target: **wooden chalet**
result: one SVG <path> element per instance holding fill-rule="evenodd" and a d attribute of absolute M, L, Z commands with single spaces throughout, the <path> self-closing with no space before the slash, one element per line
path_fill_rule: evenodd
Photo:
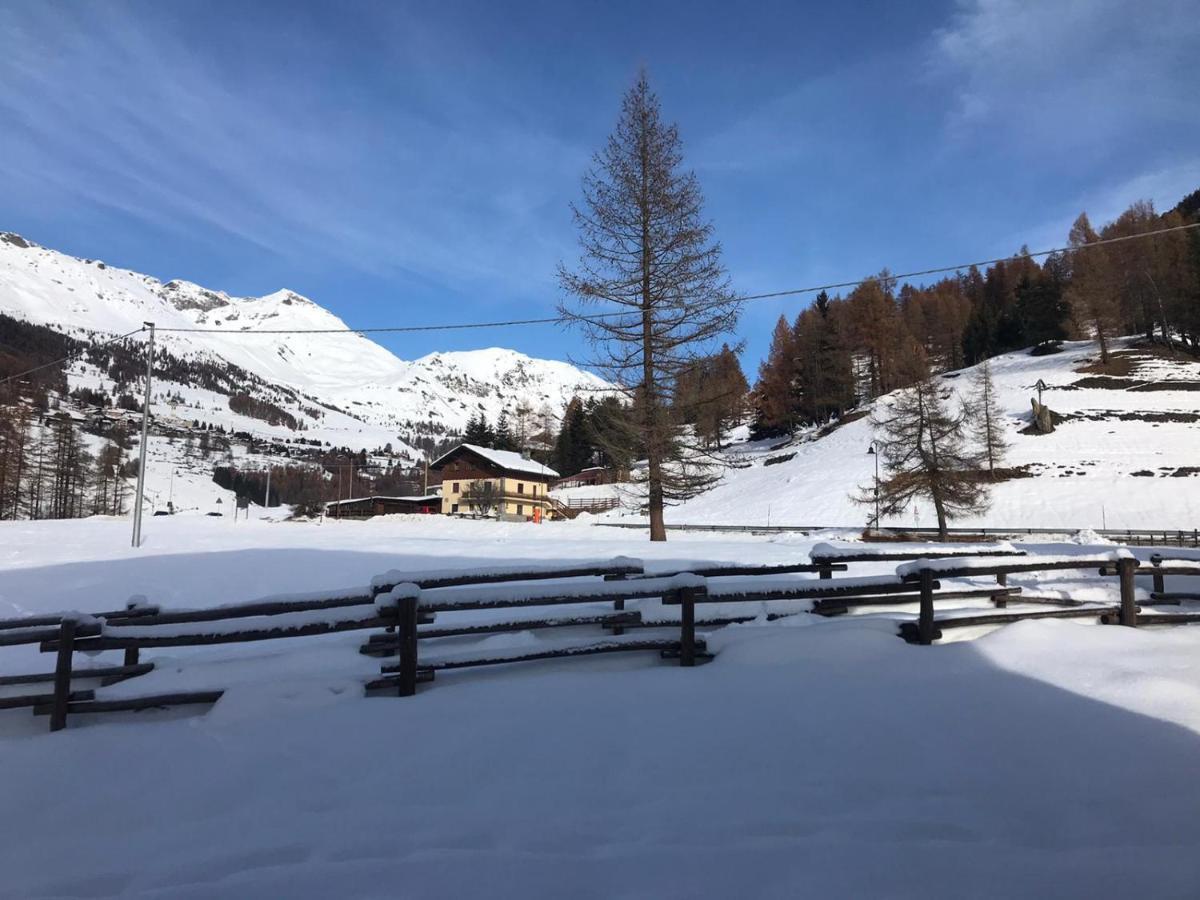
<path fill-rule="evenodd" d="M 590 486 L 595 486 L 611 484 L 619 480 L 617 472 L 613 469 L 603 466 L 596 466 L 583 469 L 574 475 L 566 476 L 556 479 L 551 488 L 556 489 L 563 489 Z"/>
<path fill-rule="evenodd" d="M 471 444 L 461 444 L 430 464 L 430 482 L 442 484 L 441 510 L 444 514 L 491 517 L 512 520 L 540 521 L 548 517 L 552 508 L 547 492 L 559 473 L 516 452 L 496 450 Z"/>
<path fill-rule="evenodd" d="M 326 515 L 335 518 L 369 518 L 374 516 L 394 514 L 435 514 L 441 512 L 441 497 L 435 494 L 426 496 L 371 496 L 330 502 L 326 504 Z"/>

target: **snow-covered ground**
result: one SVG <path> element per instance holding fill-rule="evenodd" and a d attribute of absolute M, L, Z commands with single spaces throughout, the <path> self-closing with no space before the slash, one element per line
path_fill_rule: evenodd
<path fill-rule="evenodd" d="M 1005 427 L 1011 447 L 1004 465 L 1025 475 L 996 484 L 989 512 L 951 523 L 965 527 L 1103 529 L 1167 528 L 1192 530 L 1200 523 L 1200 361 L 1140 359 L 1134 374 L 1105 383 L 1082 369 L 1098 356 L 1094 342 L 1065 343 L 1063 353 L 1035 357 L 1022 350 L 990 360 L 998 401 L 1005 414 Z M 851 422 L 816 440 L 775 440 L 735 445 L 728 454 L 734 465 L 715 488 L 667 512 L 668 523 L 701 524 L 864 526 L 872 511 L 851 501 L 852 491 L 871 488 L 875 459 L 867 453 L 873 437 L 868 417 Z M 1057 413 L 1070 417 L 1048 436 L 1019 433 L 1030 421 L 1030 400 L 1037 397 L 1037 381 L 1045 381 L 1044 402 Z M 902 517 L 882 519 L 884 527 L 936 526 L 932 508 L 922 503 Z M 948 391 L 970 392 L 971 368 L 940 379 Z M 1125 348 L 1130 341 L 1119 341 L 1113 349 Z"/>
<path fill-rule="evenodd" d="M 715 661 L 688 671 L 645 654 L 445 672 L 413 698 L 362 698 L 361 683 L 378 672 L 378 661 L 356 653 L 362 633 L 257 644 L 145 651 L 156 672 L 106 690 L 141 694 L 174 685 L 226 687 L 226 696 L 205 715 L 177 711 L 80 722 L 52 736 L 24 710 L 0 712 L 0 896 L 9 897 L 825 897 L 1193 897 L 1200 880 L 1200 790 L 1192 776 L 1200 743 L 1200 628 L 1150 631 L 1050 621 L 1020 623 L 974 639 L 921 649 L 898 640 L 893 619 L 864 615 L 832 620 L 802 616 L 723 629 L 707 636 Z M 146 546 L 131 550 L 123 519 L 0 524 L 0 615 L 121 606 L 134 593 L 166 606 L 209 606 L 284 592 L 364 585 L 380 571 L 631 555 L 665 568 L 690 561 L 782 562 L 805 558 L 814 538 L 694 535 L 652 546 L 641 533 L 569 523 L 526 525 L 421 517 L 316 524 L 179 517 L 146 520 Z M 46 669 L 49 658 L 24 647 L 0 649 L 3 673 Z M 486 640 L 535 641 L 520 633 Z M 1086 553 L 1080 546 L 1034 550 Z"/>

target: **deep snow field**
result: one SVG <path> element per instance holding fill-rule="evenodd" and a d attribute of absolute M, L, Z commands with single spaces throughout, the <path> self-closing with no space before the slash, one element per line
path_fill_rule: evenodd
<path fill-rule="evenodd" d="M 0 897 L 372 897 L 1196 897 L 1200 871 L 1200 628 L 1129 629 L 1050 620 L 1025 622 L 930 648 L 906 645 L 888 616 L 800 617 L 725 628 L 707 636 L 714 661 L 689 671 L 645 653 L 443 672 L 413 698 L 363 698 L 360 684 L 378 673 L 379 660 L 359 655 L 363 632 L 256 644 L 142 651 L 156 672 L 104 690 L 134 694 L 207 684 L 228 689 L 211 711 L 179 710 L 74 721 L 55 735 L 25 710 L 0 711 Z M 206 606 L 281 593 L 360 585 L 387 568 L 469 567 L 493 560 L 641 557 L 665 567 L 687 560 L 778 562 L 802 559 L 819 536 L 681 535 L 652 546 L 643 533 L 561 522 L 535 526 L 417 517 L 311 524 L 179 516 L 146 520 L 144 547 L 131 550 L 127 520 L 0 523 L 0 617 L 57 610 L 118 608 L 136 593 L 164 606 Z M 21 647 L 0 649 L 4 674 L 51 668 L 50 656 Z M 1200 587 L 1168 578 L 1168 591 Z"/>

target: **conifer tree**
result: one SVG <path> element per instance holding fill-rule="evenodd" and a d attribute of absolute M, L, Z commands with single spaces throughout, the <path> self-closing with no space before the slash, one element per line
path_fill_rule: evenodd
<path fill-rule="evenodd" d="M 767 355 L 760 364 L 753 400 L 755 413 L 754 431 L 757 436 L 769 436 L 790 433 L 796 425 L 796 404 L 797 354 L 793 328 L 782 314 L 776 324 Z"/>
<path fill-rule="evenodd" d="M 1070 246 L 1078 251 L 1071 254 L 1071 282 L 1066 294 L 1076 320 L 1088 330 L 1099 345 L 1101 362 L 1106 365 L 1109 360 L 1108 342 L 1114 328 L 1116 309 L 1106 247 L 1079 250 L 1099 240 L 1099 236 L 1092 227 L 1086 213 L 1081 213 L 1072 226 L 1069 237 Z"/>
<path fill-rule="evenodd" d="M 973 376 L 972 392 L 965 404 L 964 412 L 967 418 L 970 432 L 977 446 L 981 463 L 986 464 L 989 475 L 994 478 L 996 466 L 1002 463 L 1008 448 L 1008 443 L 1005 433 L 1004 416 L 996 396 L 990 363 L 986 361 L 978 366 Z"/>
<path fill-rule="evenodd" d="M 485 414 L 481 411 L 470 419 L 463 437 L 463 442 L 478 446 L 489 447 L 495 442 L 495 434 L 488 422 Z"/>
<path fill-rule="evenodd" d="M 560 267 L 560 283 L 568 299 L 559 306 L 563 319 L 580 327 L 598 353 L 592 364 L 622 389 L 640 414 L 639 430 L 647 461 L 645 476 L 651 541 L 665 541 L 664 507 L 669 502 L 685 499 L 713 484 L 718 476 L 709 465 L 697 465 L 698 445 L 672 415 L 672 392 L 677 374 L 712 350 L 715 342 L 734 329 L 742 305 L 729 285 L 711 223 L 704 218 L 702 194 L 695 174 L 683 169 L 680 137 L 675 126 L 662 121 L 660 106 L 643 73 L 625 97 L 618 124 L 583 181 L 583 204 L 573 208 L 582 254 L 576 270 Z"/>
<path fill-rule="evenodd" d="M 501 412 L 494 434 L 494 446 L 496 450 L 519 451 L 520 449 L 511 427 L 507 412 L 506 410 Z"/>
<path fill-rule="evenodd" d="M 572 475 L 589 466 L 593 450 L 590 443 L 584 406 L 578 397 L 573 397 L 568 404 L 564 413 L 563 422 L 555 442 L 554 466 L 561 476 Z"/>
<path fill-rule="evenodd" d="M 932 503 L 936 514 L 940 540 L 947 540 L 948 521 L 961 516 L 985 511 L 990 503 L 986 486 L 978 477 L 978 455 L 969 448 L 962 412 L 951 412 L 939 384 L 930 376 L 878 404 L 872 418 L 876 446 L 884 469 L 879 491 L 881 515 L 898 515 L 914 500 L 924 499 Z M 866 505 L 875 504 L 872 488 L 861 488 L 854 501 Z"/>
<path fill-rule="evenodd" d="M 1016 302 L 1018 314 L 1021 318 L 1023 331 L 1027 341 L 1034 346 L 1066 339 L 1064 324 L 1068 314 L 1068 308 L 1063 298 L 1062 286 L 1055 276 L 1053 270 L 1048 267 L 1035 274 L 1023 276 L 1016 289 Z"/>

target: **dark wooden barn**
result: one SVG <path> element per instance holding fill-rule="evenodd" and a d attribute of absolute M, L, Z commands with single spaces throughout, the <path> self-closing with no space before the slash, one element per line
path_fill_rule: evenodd
<path fill-rule="evenodd" d="M 335 518 L 369 518 L 374 516 L 394 514 L 435 514 L 441 512 L 441 497 L 437 495 L 400 497 L 386 496 L 373 496 L 330 502 L 326 504 L 326 515 Z"/>

